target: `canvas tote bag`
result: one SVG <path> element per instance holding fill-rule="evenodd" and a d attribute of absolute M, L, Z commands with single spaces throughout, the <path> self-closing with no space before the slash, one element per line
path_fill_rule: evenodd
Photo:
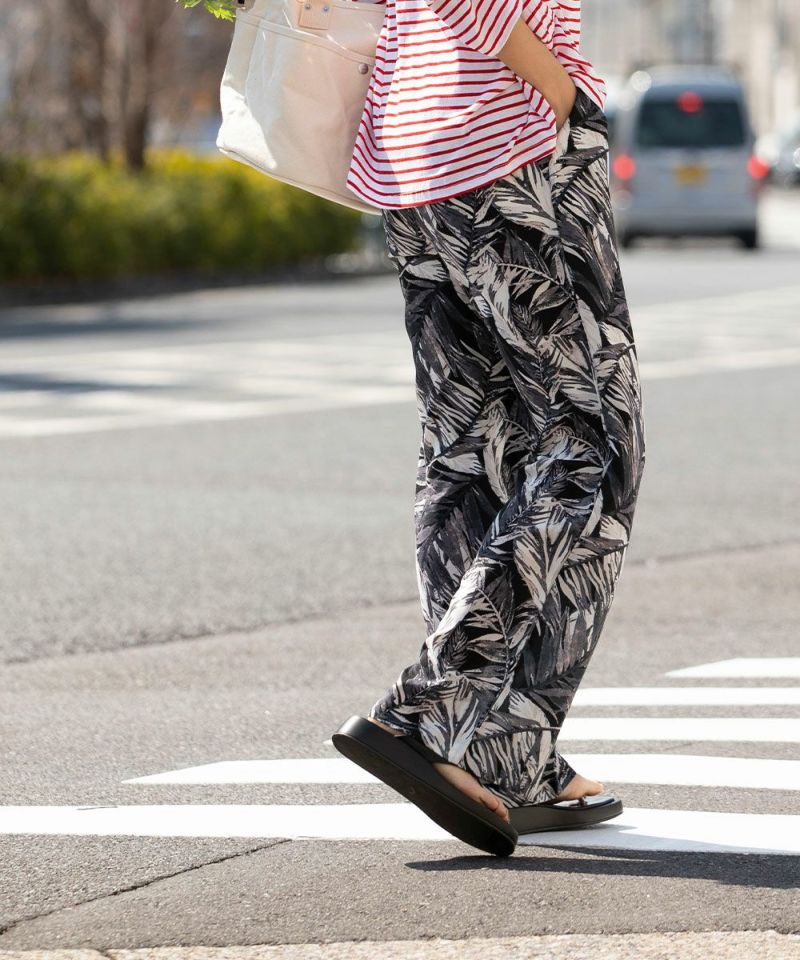
<path fill-rule="evenodd" d="M 232 42 L 220 88 L 222 120 L 216 143 L 221 153 L 253 167 L 267 175 L 333 201 L 365 212 L 380 213 L 380 209 L 363 201 L 346 186 L 345 182 L 376 57 L 376 44 L 384 18 L 385 4 L 353 0 L 238 0 Z"/>

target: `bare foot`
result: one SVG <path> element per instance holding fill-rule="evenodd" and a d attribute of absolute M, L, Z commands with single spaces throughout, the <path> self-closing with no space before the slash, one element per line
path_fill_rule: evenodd
<path fill-rule="evenodd" d="M 601 793 L 604 789 L 604 783 L 586 778 L 579 774 L 576 774 L 563 791 L 554 799 L 558 801 L 577 799 L 584 796 L 591 796 Z"/>
<path fill-rule="evenodd" d="M 471 773 L 452 763 L 443 762 L 431 764 L 445 779 L 472 799 L 491 810 L 510 824 L 510 817 L 506 808 L 502 801 L 481 784 Z M 397 736 L 401 733 L 370 717 L 368 719 L 388 732 Z"/>

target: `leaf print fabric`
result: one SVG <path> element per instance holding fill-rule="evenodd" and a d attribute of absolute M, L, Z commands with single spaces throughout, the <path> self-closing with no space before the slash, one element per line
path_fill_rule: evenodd
<path fill-rule="evenodd" d="M 420 740 L 445 759 L 464 767 L 510 807 L 543 802 L 557 796 L 576 773 L 556 749 L 558 733 L 599 639 L 623 565 L 645 460 L 645 436 L 637 356 L 618 259 L 609 194 L 607 121 L 601 109 L 579 89 L 571 116 L 560 132 L 555 152 L 487 185 L 435 203 L 382 211 L 388 252 L 398 271 L 416 374 L 416 397 L 421 429 L 414 513 L 417 576 L 426 635 L 420 654 L 372 709 L 369 715 Z"/>

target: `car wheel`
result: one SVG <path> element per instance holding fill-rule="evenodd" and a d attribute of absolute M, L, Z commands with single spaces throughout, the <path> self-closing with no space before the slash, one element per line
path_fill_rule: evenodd
<path fill-rule="evenodd" d="M 757 228 L 746 229 L 735 234 L 744 247 L 751 250 L 759 248 L 759 238 Z"/>

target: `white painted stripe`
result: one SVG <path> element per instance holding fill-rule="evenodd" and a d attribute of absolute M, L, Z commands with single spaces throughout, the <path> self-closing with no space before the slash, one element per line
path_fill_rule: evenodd
<path fill-rule="evenodd" d="M 800 705 L 800 686 L 790 687 L 617 687 L 579 688 L 572 702 L 573 706 L 712 706 Z"/>
<path fill-rule="evenodd" d="M 379 838 L 433 840 L 447 839 L 448 835 L 410 803 L 385 804 L 299 805 L 242 805 L 238 804 L 93 806 L 0 806 L 0 834 L 105 836 L 302 838 Z"/>
<path fill-rule="evenodd" d="M 783 658 L 736 658 L 668 671 L 665 675 L 675 677 L 728 678 L 800 678 L 800 657 L 787 657 Z"/>
<path fill-rule="evenodd" d="M 758 350 L 726 354 L 710 354 L 706 356 L 659 361 L 641 361 L 640 366 L 640 373 L 643 380 L 662 379 L 718 372 L 727 372 L 744 369 L 760 369 L 800 364 L 800 348 L 785 347 L 779 350 Z"/>
<path fill-rule="evenodd" d="M 397 381 L 397 385 L 383 383 L 376 377 L 374 383 L 352 384 L 349 389 L 331 379 L 323 383 L 305 385 L 294 379 L 288 392 L 275 380 L 276 392 L 300 393 L 311 388 L 320 392 L 306 396 L 289 396 L 251 402 L 242 399 L 189 403 L 168 396 L 117 395 L 106 406 L 121 406 L 116 412 L 102 415 L 82 411 L 80 407 L 98 407 L 104 405 L 100 396 L 84 402 L 82 398 L 75 409 L 62 416 L 20 416 L 13 411 L 22 403 L 33 409 L 30 399 L 18 400 L 13 393 L 0 400 L 0 437 L 35 437 L 178 425 L 190 423 L 241 420 L 364 406 L 410 403 L 412 395 L 408 389 L 410 381 L 406 372 L 395 367 L 385 372 L 383 379 Z M 695 358 L 640 362 L 642 379 L 661 379 L 744 369 L 756 369 L 800 364 L 800 349 L 784 348 L 776 351 L 753 351 L 749 353 L 719 354 Z M 259 391 L 254 379 L 246 379 L 231 385 L 242 397 Z M 263 392 L 272 392 L 273 381 L 267 371 L 257 377 Z"/>
<path fill-rule="evenodd" d="M 708 786 L 800 791 L 800 761 L 668 754 L 565 754 L 565 759 L 586 776 L 606 782 Z M 304 759 L 225 761 L 125 780 L 124 783 L 145 785 L 176 784 L 214 785 L 227 784 L 374 784 L 382 782 L 345 758 L 329 759 Z"/>
<path fill-rule="evenodd" d="M 352 407 L 407 403 L 409 396 L 407 388 L 376 384 L 348 388 L 333 388 L 320 396 L 278 398 L 271 400 L 186 404 L 165 398 L 159 408 L 154 404 L 144 413 L 135 405 L 129 411 L 100 416 L 79 414 L 62 417 L 11 417 L 0 412 L 0 437 L 31 437 L 104 431 L 109 430 L 171 426 L 189 423 L 240 420 Z"/>
<path fill-rule="evenodd" d="M 344 839 L 443 840 L 453 839 L 410 803 L 382 804 L 313 805 L 236 805 L 70 806 L 0 806 L 0 835 L 297 838 Z M 594 847 L 642 850 L 800 854 L 800 816 L 741 814 L 660 809 L 629 808 L 612 821 L 579 830 L 533 834 L 521 841 L 532 845 Z"/>
<path fill-rule="evenodd" d="M 603 718 L 566 718 L 559 735 L 559 742 L 567 740 L 618 741 L 657 741 L 674 740 L 752 742 L 795 743 L 800 742 L 800 719 L 788 718 L 704 718 L 682 717 L 659 718 L 625 717 Z"/>
<path fill-rule="evenodd" d="M 636 808 L 626 808 L 618 818 L 588 828 L 526 835 L 518 840 L 521 845 L 608 847 L 636 850 L 663 851 L 722 852 L 800 854 L 800 817 L 795 816 Z"/>
<path fill-rule="evenodd" d="M 165 345 L 158 349 L 105 350 L 32 356 L 23 347 L 4 358 L 4 370 L 48 380 L 53 390 L 0 391 L 0 437 L 32 437 L 267 417 L 353 407 L 413 403 L 413 370 L 406 341 L 396 329 L 350 332 L 286 340 L 240 340 Z M 800 289 L 795 286 L 642 306 L 638 309 L 640 369 L 643 379 L 658 379 L 800 364 L 795 318 Z M 96 389 L 58 393 L 58 386 L 79 378 Z M 232 297 L 247 312 L 251 302 L 230 291 L 219 303 L 229 310 Z M 305 291 L 308 317 L 326 302 Z M 387 297 L 392 282 L 390 277 L 375 279 L 374 288 Z M 275 310 L 283 310 L 283 296 L 268 291 Z M 47 314 L 50 323 L 69 318 L 64 310 Z M 751 321 L 755 309 L 762 321 L 755 333 Z M 79 307 L 69 322 L 79 322 L 85 311 Z M 192 309 L 200 309 L 207 301 L 192 301 Z M 71 373 L 65 374 L 65 355 Z M 199 400 L 185 399 L 194 392 Z"/>
<path fill-rule="evenodd" d="M 565 759 L 585 776 L 607 783 L 627 783 L 736 788 L 788 791 L 800 791 L 800 761 L 771 759 L 652 753 L 640 754 L 579 754 L 563 753 Z"/>
<path fill-rule="evenodd" d="M 648 343 L 655 340 L 666 341 L 682 340 L 687 335 L 702 339 L 711 329 L 724 342 L 724 335 L 728 335 L 731 341 L 753 342 L 753 326 L 748 324 L 756 310 L 763 322 L 791 334 L 795 328 L 791 326 L 796 316 L 797 305 L 800 301 L 800 286 L 795 285 L 744 291 L 728 294 L 669 301 L 638 306 L 635 312 L 641 333 Z M 702 324 L 698 325 L 698 318 L 702 318 Z"/>

